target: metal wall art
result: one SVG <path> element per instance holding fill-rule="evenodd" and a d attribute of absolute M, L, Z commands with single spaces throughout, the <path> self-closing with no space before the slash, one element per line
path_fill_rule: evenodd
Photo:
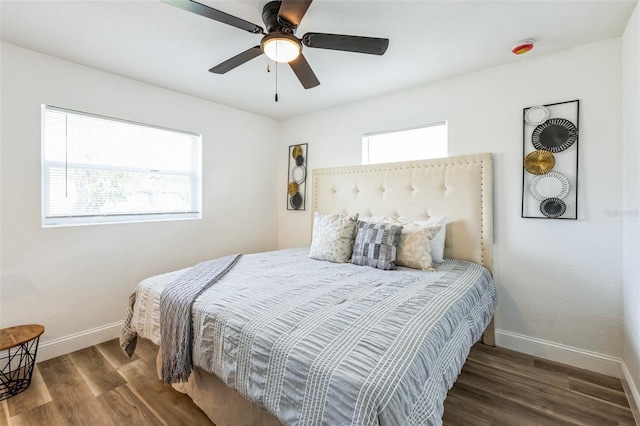
<path fill-rule="evenodd" d="M 301 144 L 289 146 L 288 169 L 287 204 L 287 210 L 305 210 L 306 193 L 307 163 L 307 156 L 308 144 Z"/>
<path fill-rule="evenodd" d="M 578 219 L 578 142 L 579 100 L 530 107 L 523 109 L 523 173 L 522 218 Z"/>

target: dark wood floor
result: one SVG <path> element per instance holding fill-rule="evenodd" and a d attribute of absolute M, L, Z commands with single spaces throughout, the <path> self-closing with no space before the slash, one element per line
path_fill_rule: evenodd
<path fill-rule="evenodd" d="M 156 346 L 140 338 L 135 356 L 130 360 L 121 352 L 115 340 L 37 364 L 31 387 L 23 393 L 0 403 L 0 425 L 212 425 L 207 417 L 185 396 L 158 381 L 155 375 Z M 444 425 L 521 425 L 635 425 L 634 421 L 619 380 L 532 357 L 504 349 L 487 347 L 479 344 L 473 348 L 461 374 L 445 402 Z"/>

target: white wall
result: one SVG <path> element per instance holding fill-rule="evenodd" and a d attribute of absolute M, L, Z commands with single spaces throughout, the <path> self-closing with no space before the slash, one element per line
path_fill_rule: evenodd
<path fill-rule="evenodd" d="M 623 131 L 624 209 L 626 213 L 624 217 L 623 287 L 624 301 L 624 346 L 623 359 L 626 378 L 636 399 L 636 403 L 640 404 L 640 340 L 640 219 L 638 216 L 640 207 L 640 174 L 638 169 L 640 161 L 640 7 L 636 7 L 623 36 Z"/>
<path fill-rule="evenodd" d="M 449 132 L 449 156 L 492 151 L 495 165 L 495 278 L 498 288 L 497 329 L 502 330 L 498 337 L 512 346 L 536 344 L 540 347 L 603 361 L 600 371 L 619 376 L 619 358 L 622 354 L 622 217 L 607 215 L 607 210 L 622 211 L 622 150 L 621 39 L 613 39 L 553 54 L 482 71 L 402 92 L 287 120 L 282 124 L 281 151 L 286 153 L 286 146 L 297 143 L 309 143 L 309 168 L 360 164 L 361 138 L 365 133 L 404 128 L 447 120 Z M 522 110 L 527 106 L 580 99 L 580 161 L 579 221 L 562 221 L 521 218 L 522 164 Z M 283 207 L 279 212 L 280 248 L 308 244 L 310 239 L 311 212 L 286 211 Z M 279 193 L 283 199 L 286 182 L 286 163 L 280 156 Z"/>
<path fill-rule="evenodd" d="M 276 121 L 153 86 L 3 43 L 1 47 L 2 126 L 1 189 L 1 274 L 0 327 L 28 323 L 42 323 L 47 329 L 41 341 L 39 360 L 75 349 L 74 345 L 93 344 L 116 336 L 129 294 L 140 280 L 148 276 L 188 266 L 203 260 L 234 252 L 246 253 L 277 248 L 277 215 L 279 194 L 274 187 L 277 158 L 281 157 L 278 144 L 279 125 Z M 203 219 L 199 220 L 54 228 L 42 229 L 40 215 L 40 107 L 42 103 L 199 133 L 203 136 Z"/>

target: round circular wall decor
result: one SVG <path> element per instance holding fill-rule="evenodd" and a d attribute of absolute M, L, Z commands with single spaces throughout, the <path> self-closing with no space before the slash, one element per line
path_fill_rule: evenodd
<path fill-rule="evenodd" d="M 295 182 L 290 182 L 288 185 L 288 193 L 290 196 L 294 196 L 297 192 L 298 194 L 298 184 Z"/>
<path fill-rule="evenodd" d="M 563 215 L 566 211 L 566 205 L 561 199 L 555 198 L 550 198 L 543 200 L 540 206 L 540 210 L 543 215 L 549 218 L 557 218 Z"/>
<path fill-rule="evenodd" d="M 555 198 L 562 199 L 568 194 L 570 187 L 568 179 L 562 174 L 555 172 L 550 172 L 545 174 L 536 176 L 531 180 L 530 192 L 534 198 L 540 201 L 550 198 Z"/>
<path fill-rule="evenodd" d="M 529 108 L 525 114 L 525 121 L 527 124 L 536 126 L 541 124 L 545 122 L 549 118 L 550 114 L 549 110 L 544 106 L 534 106 Z"/>
<path fill-rule="evenodd" d="M 536 175 L 542 175 L 547 173 L 551 171 L 555 165 L 555 158 L 551 152 L 544 150 L 537 150 L 528 154 L 525 158 L 523 164 L 525 169 L 530 173 Z"/>
<path fill-rule="evenodd" d="M 297 210 L 301 207 L 302 203 L 302 196 L 298 193 L 296 193 L 296 194 L 292 196 L 290 200 L 290 204 L 293 209 Z"/>
<path fill-rule="evenodd" d="M 532 142 L 535 148 L 539 150 L 546 150 L 555 153 L 561 152 L 572 146 L 577 141 L 577 130 L 574 124 L 568 120 L 560 118 L 552 118 L 537 126 L 534 130 L 532 136 Z"/>
<path fill-rule="evenodd" d="M 302 147 L 299 145 L 295 145 L 292 149 L 292 156 L 295 160 L 298 156 L 302 155 Z"/>
<path fill-rule="evenodd" d="M 306 171 L 305 167 L 300 165 L 301 166 L 296 166 L 292 171 L 292 180 L 296 182 L 299 186 L 301 184 L 305 181 L 306 175 Z"/>

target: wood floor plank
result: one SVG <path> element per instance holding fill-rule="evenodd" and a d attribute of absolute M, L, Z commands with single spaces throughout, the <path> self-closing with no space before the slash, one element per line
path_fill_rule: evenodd
<path fill-rule="evenodd" d="M 124 351 L 120 348 L 119 341 L 115 339 L 100 344 L 95 346 L 98 350 L 107 361 L 116 369 L 130 362 L 140 359 L 136 354 L 131 358 L 128 357 Z"/>
<path fill-rule="evenodd" d="M 120 368 L 120 372 L 127 381 L 134 384 L 136 393 L 140 400 L 146 404 L 147 408 L 165 421 L 168 425 L 187 424 L 209 425 L 212 424 L 206 415 L 198 408 L 193 403 L 189 397 L 176 391 L 170 386 L 159 381 L 155 372 L 148 363 L 141 359 L 135 362 L 130 363 Z"/>
<path fill-rule="evenodd" d="M 627 398 L 624 392 L 597 384 L 570 377 L 569 380 L 569 387 L 572 391 L 595 398 L 597 403 L 603 401 L 605 401 L 624 409 L 631 415 L 631 410 L 630 410 Z"/>
<path fill-rule="evenodd" d="M 33 371 L 31 383 L 29 387 L 25 391 L 6 400 L 9 416 L 12 417 L 24 412 L 28 411 L 34 408 L 52 401 L 52 399 L 47 387 L 40 373 L 38 366 L 36 365 Z"/>
<path fill-rule="evenodd" d="M 11 418 L 10 426 L 31 426 L 44 425 L 42 426 L 63 425 L 68 424 L 64 416 L 62 415 L 53 401 L 31 409 Z"/>
<path fill-rule="evenodd" d="M 158 351 L 158 346 L 154 344 L 148 340 L 144 339 L 138 339 L 137 347 L 134 356 L 139 356 L 141 360 L 145 361 L 148 365 L 152 367 L 155 372 L 156 366 L 156 359 Z"/>
<path fill-rule="evenodd" d="M 569 366 L 552 361 L 541 359 L 536 357 L 534 360 L 534 365 L 537 369 L 542 370 L 562 373 L 569 377 L 572 377 L 620 391 L 624 391 L 620 380 L 616 378 L 596 373 L 590 371 Z"/>
<path fill-rule="evenodd" d="M 502 348 L 490 347 L 480 344 L 476 344 L 472 349 L 468 358 L 469 359 L 482 363 L 494 369 L 516 374 L 522 377 L 527 377 L 541 382 L 568 389 L 568 378 L 566 374 L 560 374 L 557 372 L 542 370 L 535 366 L 535 357 Z"/>
<path fill-rule="evenodd" d="M 51 386 L 66 387 L 71 387 L 84 385 L 83 379 L 78 373 L 67 354 L 59 357 L 38 363 L 37 366 L 41 375 L 51 394 Z"/>
<path fill-rule="evenodd" d="M 140 399 L 130 388 L 128 384 L 102 394 L 97 398 L 104 410 L 108 413 L 115 424 L 126 425 L 151 425 L 166 424 L 160 419 L 148 408 L 146 403 Z"/>
<path fill-rule="evenodd" d="M 461 376 L 455 385 L 456 390 L 467 397 L 466 405 L 472 406 L 476 404 L 482 403 L 485 410 L 489 410 L 493 418 L 505 424 L 524 426 L 557 425 L 558 426 L 574 426 L 575 424 L 555 417 L 544 412 L 541 412 L 528 404 L 517 401 L 502 395 L 494 389 L 483 389 L 478 387 L 478 381 L 469 374 L 464 375 L 466 376 Z M 445 413 L 448 408 L 445 403 Z M 492 425 L 497 422 L 492 421 Z"/>
<path fill-rule="evenodd" d="M 89 425 L 98 424 L 108 426 L 115 425 L 103 411 L 88 385 L 78 371 L 68 355 L 65 355 L 39 364 L 40 371 L 56 407 L 68 425 Z"/>
<path fill-rule="evenodd" d="M 68 354 L 69 356 L 78 371 L 95 396 L 99 396 L 103 393 L 124 385 L 127 383 L 114 367 L 105 359 L 97 348 L 94 346 Z"/>
<path fill-rule="evenodd" d="M 587 398 L 577 398 L 576 393 L 569 390 L 547 385 L 536 381 L 526 381 L 519 377 L 514 377 L 509 383 L 507 374 L 498 370 L 489 369 L 482 365 L 469 361 L 464 368 L 464 381 L 487 393 L 498 394 L 512 402 L 534 407 L 537 412 L 552 416 L 558 419 L 568 420 L 573 419 L 587 423 L 597 420 L 603 425 L 607 424 L 615 426 L 615 418 L 623 417 L 628 413 L 619 407 L 613 406 L 603 401 L 594 401 L 586 406 Z"/>
<path fill-rule="evenodd" d="M 8 401 L 4 400 L 0 402 L 0 425 L 5 425 L 9 423 L 9 420 L 10 416 L 8 410 L 7 402 Z"/>
<path fill-rule="evenodd" d="M 473 398 L 469 398 L 464 395 L 464 391 L 456 391 L 449 394 L 446 401 L 446 408 L 443 417 L 443 423 L 449 426 L 491 426 L 493 417 L 493 411 L 488 406 L 488 401 L 485 400 L 480 403 L 474 403 Z"/>

